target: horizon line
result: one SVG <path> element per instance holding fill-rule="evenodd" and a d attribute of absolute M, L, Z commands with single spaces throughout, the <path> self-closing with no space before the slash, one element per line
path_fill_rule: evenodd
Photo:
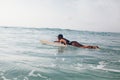
<path fill-rule="evenodd" d="M 120 33 L 120 32 L 116 31 L 117 32 L 113 31 L 114 32 L 110 31 L 98 31 L 86 30 L 80 30 L 76 29 L 64 28 L 52 27 L 42 27 L 38 26 L 40 27 L 36 26 L 38 27 L 28 26 L 0 26 L 0 27 L 7 28 L 35 28 L 46 29 L 44 28 L 52 29 L 56 29 L 69 30 L 81 31 L 94 32 L 99 32 L 103 33 L 101 32 L 110 33 Z"/>

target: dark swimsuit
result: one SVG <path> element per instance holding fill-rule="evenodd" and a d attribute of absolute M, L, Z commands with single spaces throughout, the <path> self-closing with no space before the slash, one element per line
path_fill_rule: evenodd
<path fill-rule="evenodd" d="M 71 42 L 68 40 L 64 38 L 63 38 L 66 42 L 66 44 L 71 45 L 78 47 L 84 46 L 76 41 L 71 41 Z M 64 44 L 64 43 L 63 42 L 63 44 Z"/>
<path fill-rule="evenodd" d="M 70 44 L 71 45 L 75 44 L 74 45 L 74 46 L 79 47 L 84 46 L 76 41 L 71 41 Z"/>
<path fill-rule="evenodd" d="M 64 38 L 61 39 L 64 39 L 66 41 L 66 44 L 70 45 L 70 41 Z M 65 44 L 65 43 L 61 43 L 64 44 Z"/>

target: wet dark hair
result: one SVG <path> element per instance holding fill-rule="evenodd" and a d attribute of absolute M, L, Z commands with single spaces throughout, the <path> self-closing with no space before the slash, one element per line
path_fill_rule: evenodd
<path fill-rule="evenodd" d="M 63 36 L 64 35 L 60 34 L 58 36 L 59 39 L 63 38 Z"/>

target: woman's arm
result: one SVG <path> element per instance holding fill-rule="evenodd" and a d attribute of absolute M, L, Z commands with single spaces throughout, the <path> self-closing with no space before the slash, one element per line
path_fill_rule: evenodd
<path fill-rule="evenodd" d="M 61 42 L 59 41 L 53 41 L 56 42 Z"/>
<path fill-rule="evenodd" d="M 62 44 L 67 45 L 66 40 L 62 39 L 61 38 L 60 43 L 64 43 Z"/>
<path fill-rule="evenodd" d="M 65 45 L 67 45 L 66 40 L 62 39 L 61 40 L 55 41 L 53 42 L 58 42 L 59 44 L 59 42 Z"/>

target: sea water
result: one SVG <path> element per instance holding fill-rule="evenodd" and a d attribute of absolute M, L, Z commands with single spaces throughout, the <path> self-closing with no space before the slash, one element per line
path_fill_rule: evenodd
<path fill-rule="evenodd" d="M 11 27 L 0 27 L 0 80 L 120 80 L 120 33 L 103 32 L 99 32 L 81 31 L 65 29 L 41 28 L 31 28 Z M 65 48 L 63 47 L 59 47 L 41 44 L 39 40 L 46 40 L 53 41 L 57 40 L 57 35 L 59 34 L 63 34 L 65 38 L 69 39 L 71 41 L 77 41 L 82 44 L 87 45 L 96 45 L 100 47 L 100 49 L 86 49 L 69 46 Z"/>

